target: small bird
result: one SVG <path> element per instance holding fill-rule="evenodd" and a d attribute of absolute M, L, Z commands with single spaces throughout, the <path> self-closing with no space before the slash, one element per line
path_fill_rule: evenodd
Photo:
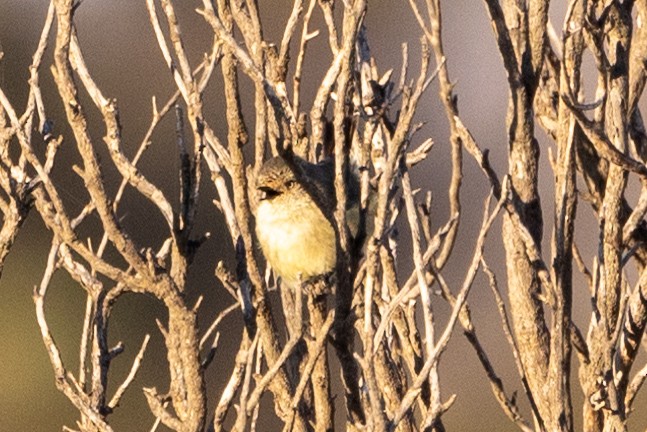
<path fill-rule="evenodd" d="M 328 218 L 324 214 L 324 210 L 331 217 L 336 206 L 336 198 L 334 184 L 334 163 L 331 159 L 315 165 L 295 156 L 294 160 L 304 175 L 307 186 L 298 180 L 294 172 L 283 158 L 275 157 L 267 161 L 259 171 L 256 181 L 257 198 L 256 217 L 256 232 L 264 255 L 275 272 L 287 285 L 294 286 L 300 281 L 305 282 L 332 272 L 336 264 L 336 243 L 335 232 Z M 347 187 L 347 216 L 351 234 L 356 235 L 359 217 L 359 183 L 358 176 L 353 173 L 348 176 Z"/>

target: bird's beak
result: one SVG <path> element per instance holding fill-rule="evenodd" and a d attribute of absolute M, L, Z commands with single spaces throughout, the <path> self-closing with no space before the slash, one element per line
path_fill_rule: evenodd
<path fill-rule="evenodd" d="M 265 186 L 258 186 L 257 189 L 259 194 L 258 197 L 259 201 L 261 201 L 266 200 L 275 196 L 279 194 L 278 193 L 277 191 L 269 187 Z"/>

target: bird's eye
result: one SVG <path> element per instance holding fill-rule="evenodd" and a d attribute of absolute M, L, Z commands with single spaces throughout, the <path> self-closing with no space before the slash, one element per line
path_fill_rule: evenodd
<path fill-rule="evenodd" d="M 296 183 L 296 181 L 294 180 L 288 180 L 285 185 L 286 185 L 287 188 L 292 188 Z"/>

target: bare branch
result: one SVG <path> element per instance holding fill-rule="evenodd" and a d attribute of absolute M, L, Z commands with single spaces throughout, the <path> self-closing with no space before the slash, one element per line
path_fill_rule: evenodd
<path fill-rule="evenodd" d="M 121 384 L 108 404 L 108 408 L 114 409 L 119 403 L 121 398 L 134 379 L 138 371 L 149 341 L 151 336 L 147 334 L 137 355 L 134 360 L 130 371 L 128 375 L 122 384 Z"/>

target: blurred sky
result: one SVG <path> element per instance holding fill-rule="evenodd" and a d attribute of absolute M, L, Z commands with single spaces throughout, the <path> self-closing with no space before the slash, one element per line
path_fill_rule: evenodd
<path fill-rule="evenodd" d="M 52 371 L 37 328 L 31 294 L 34 285 L 39 283 L 51 237 L 33 210 L 8 260 L 0 285 L 0 430 L 59 431 L 63 423 L 73 428 L 77 413 L 67 399 L 55 389 Z M 83 0 L 76 17 L 79 39 L 91 72 L 106 96 L 117 99 L 123 124 L 124 152 L 131 157 L 135 152 L 151 119 L 151 98 L 155 96 L 160 107 L 175 89 L 157 46 L 143 0 Z M 491 149 L 493 165 L 501 175 L 506 170 L 506 123 L 507 81 L 482 2 L 455 0 L 443 2 L 443 33 L 451 80 L 455 81 L 461 117 L 483 148 Z M 127 351 L 116 359 L 110 376 L 111 390 L 123 379 L 145 333 L 151 333 L 152 340 L 140 374 L 111 419 L 117 431 L 149 430 L 153 421 L 140 389 L 145 386 L 166 390 L 166 362 L 161 352 L 163 344 L 154 320 L 165 316 L 155 299 L 130 294 L 119 301 L 111 317 L 111 342 L 124 341 Z M 476 358 L 460 331 L 456 331 L 440 366 L 443 399 L 456 392 L 458 401 L 444 417 L 449 431 L 515 430 L 495 402 Z M 0 62 L 0 85 L 20 112 L 26 104 L 28 70 L 49 3 L 43 0 L 0 0 L 0 43 L 5 56 Z M 409 43 L 410 74 L 414 79 L 420 63 L 419 30 L 406 1 L 370 1 L 366 23 L 371 51 L 381 72 L 394 68 L 397 81 L 402 61 L 402 42 Z M 212 275 L 219 258 L 231 263 L 230 244 L 221 218 L 210 201 L 215 197 L 214 187 L 204 185 L 198 231 L 212 231 L 213 237 L 199 252 L 192 270 L 189 299 L 205 296 L 199 319 L 204 329 L 231 300 Z M 415 187 L 433 190 L 433 223 L 436 228 L 447 220 L 446 195 L 450 168 L 447 123 L 436 93 L 437 88 L 432 84 L 416 120 L 425 122 L 416 144 L 431 136 L 436 143 L 430 160 L 415 172 Z M 48 318 L 68 369 L 76 371 L 85 295 L 65 274 L 59 273 L 51 287 L 47 305 Z M 508 393 L 522 391 L 486 280 L 479 275 L 469 299 L 477 330 L 503 379 Z M 458 243 L 445 275 L 452 289 L 458 291 L 473 250 L 488 184 L 467 153 L 462 201 L 466 209 Z M 78 162 L 49 70 L 52 55 L 49 49 L 41 76 L 44 98 L 57 133 L 67 136 L 54 175 L 64 187 L 63 197 L 72 215 L 82 207 L 87 199 L 82 183 L 68 164 Z M 174 144 L 173 119 L 167 118 L 153 137 L 153 146 L 142 160 L 142 171 L 171 197 L 177 196 L 176 174 L 178 166 Z M 163 229 L 159 216 L 139 197 L 129 191 L 124 198 L 122 220 L 132 237 L 143 245 L 158 247 Z M 213 37 L 210 28 L 194 10 L 201 1 L 175 1 L 186 46 L 193 66 L 199 62 Z M 231 367 L 241 329 L 239 317 L 227 318 L 216 359 L 207 376 L 212 401 Z M 322 34 L 310 44 L 302 104 L 310 107 L 317 82 L 330 59 L 321 18 L 317 11 L 310 29 L 321 28 Z M 289 1 L 259 1 L 267 39 L 278 43 L 291 6 Z M 214 78 L 205 95 L 209 123 L 222 139 L 227 137 L 220 78 Z M 499 226 L 493 229 L 486 251 L 497 272 L 501 288 L 505 287 Z M 575 278 L 579 325 L 584 325 L 588 299 L 581 278 Z M 542 188 L 547 252 L 552 214 L 552 189 Z M 538 130 L 542 145 L 542 180 L 548 185 L 553 177 L 547 161 L 549 143 Z M 94 139 L 99 146 L 104 130 L 96 111 L 87 109 Z M 113 167 L 104 162 L 108 189 L 114 193 L 119 180 Z M 440 298 L 434 298 L 438 325 L 444 324 L 449 310 Z M 560 29 L 563 6 L 555 4 L 551 13 L 555 27 Z M 584 246 L 592 247 L 597 238 L 578 231 L 577 236 Z M 580 215 L 595 230 L 591 211 L 581 204 Z M 96 219 L 81 232 L 96 241 Z M 254 118 L 248 91 L 245 109 L 248 121 Z M 401 275 L 406 275 L 412 265 L 403 258 Z M 240 79 L 249 88 L 250 80 Z M 579 397 L 576 382 L 573 394 Z M 522 397 L 521 406 L 528 412 Z"/>

